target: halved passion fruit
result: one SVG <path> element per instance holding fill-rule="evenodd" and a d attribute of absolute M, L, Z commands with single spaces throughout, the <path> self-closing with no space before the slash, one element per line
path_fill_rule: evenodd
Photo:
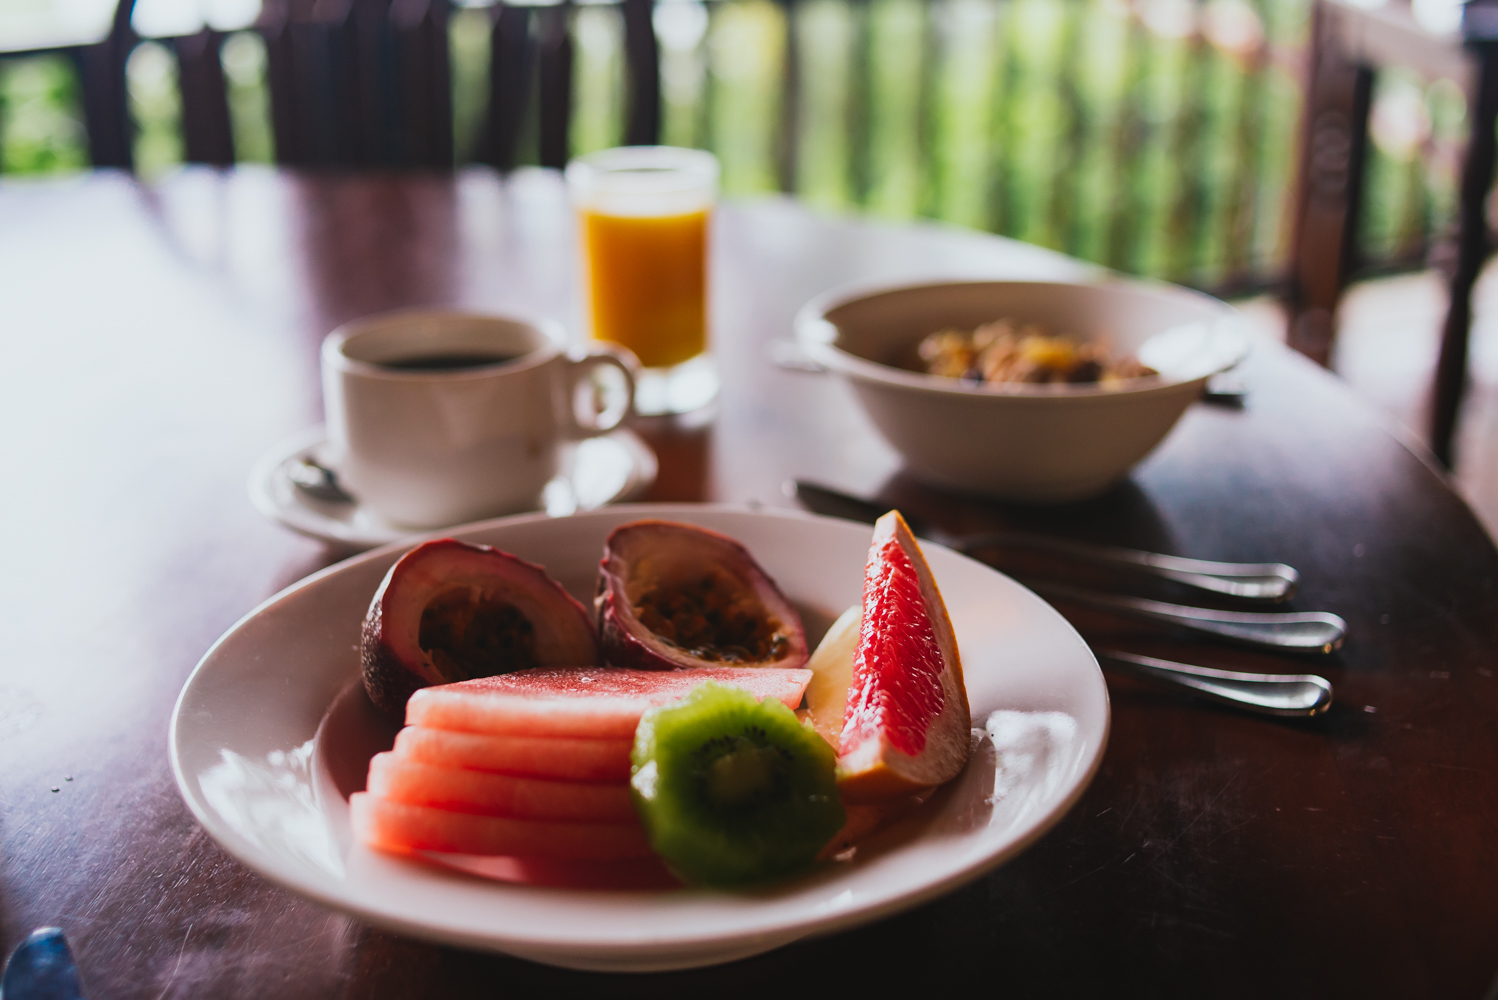
<path fill-rule="evenodd" d="M 685 524 L 651 520 L 623 525 L 611 534 L 605 547 L 596 600 L 604 656 L 609 665 L 642 669 L 664 669 L 722 666 L 801 668 L 809 657 L 804 629 L 798 614 L 745 548 L 732 539 L 712 531 Z"/>
<path fill-rule="evenodd" d="M 546 574 L 543 568 L 491 547 L 444 539 L 423 543 L 404 555 L 389 571 L 374 596 L 362 629 L 360 650 L 364 686 L 373 702 L 392 717 L 403 717 L 407 698 L 419 688 L 545 666 L 596 666 L 600 661 L 596 632 L 585 607 Z"/>

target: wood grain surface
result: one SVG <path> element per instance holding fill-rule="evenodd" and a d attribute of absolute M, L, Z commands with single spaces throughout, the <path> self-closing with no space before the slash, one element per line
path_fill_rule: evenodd
<path fill-rule="evenodd" d="M 247 470 L 278 439 L 321 420 L 317 344 L 340 321 L 393 307 L 440 304 L 550 312 L 575 326 L 572 225 L 553 174 L 343 177 L 243 170 L 184 172 L 150 188 L 109 172 L 49 183 L 0 185 L 0 470 L 0 638 L 0 946 L 8 950 L 36 925 L 65 927 L 92 998 L 525 996 L 589 991 L 608 996 L 745 996 L 833 989 L 863 996 L 901 977 L 935 990 L 980 989 L 1004 996 L 1480 998 L 1498 967 L 1498 552 L 1440 474 L 1328 374 L 1275 344 L 1261 343 L 1242 372 L 1252 391 L 1242 411 L 1198 405 L 1127 483 L 1095 502 L 1028 509 L 940 495 L 909 480 L 837 381 L 774 368 L 766 351 L 804 300 L 838 282 L 903 275 L 1067 276 L 1082 268 L 1049 252 L 959 230 L 826 220 L 781 199 L 726 206 L 716 232 L 715 333 L 727 384 L 713 414 L 642 426 L 663 465 L 652 500 L 713 499 L 792 507 L 781 484 L 799 476 L 878 496 L 954 531 L 1015 524 L 1208 558 L 1291 561 L 1304 575 L 1295 609 L 1336 611 L 1351 624 L 1341 653 L 1307 662 L 1192 642 L 1097 614 L 1074 616 L 1088 638 L 1171 658 L 1237 668 L 1299 671 L 1311 663 L 1336 684 L 1337 705 L 1317 722 L 1264 721 L 1112 677 L 1113 732 L 1100 774 L 1072 813 L 1016 861 L 936 902 L 871 926 L 711 970 L 633 977 L 585 975 L 417 942 L 300 900 L 229 859 L 190 818 L 171 780 L 166 725 L 181 684 L 215 637 L 275 591 L 334 560 L 334 552 L 261 521 L 246 499 Z M 1049 575 L 1056 565 L 996 562 Z M 1118 577 L 1139 593 L 1172 594 Z"/>

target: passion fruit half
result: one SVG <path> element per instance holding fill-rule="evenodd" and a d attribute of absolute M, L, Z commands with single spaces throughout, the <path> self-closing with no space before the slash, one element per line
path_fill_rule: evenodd
<path fill-rule="evenodd" d="M 609 665 L 639 669 L 668 669 L 722 666 L 802 668 L 809 654 L 801 618 L 773 581 L 740 543 L 714 531 L 675 522 L 649 520 L 630 523 L 615 529 L 605 545 L 596 600 L 604 656 Z"/>
<path fill-rule="evenodd" d="M 391 717 L 402 718 L 408 697 L 419 688 L 538 667 L 595 666 L 601 662 L 596 631 L 586 609 L 540 567 L 491 547 L 443 539 L 424 543 L 412 549 L 391 567 L 375 594 L 362 628 L 360 649 L 363 681 L 371 700 Z"/>

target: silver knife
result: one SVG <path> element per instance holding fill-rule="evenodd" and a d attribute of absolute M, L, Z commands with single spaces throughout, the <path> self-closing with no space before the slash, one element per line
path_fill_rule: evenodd
<path fill-rule="evenodd" d="M 943 532 L 917 518 L 905 517 L 914 534 L 970 554 L 986 548 L 1022 548 L 1049 552 L 1092 563 L 1121 567 L 1207 592 L 1260 602 L 1280 602 L 1293 595 L 1300 577 L 1293 567 L 1280 563 L 1241 563 L 1209 561 L 1113 546 L 1098 545 L 1020 531 L 1001 531 L 962 536 Z M 791 491 L 804 506 L 815 512 L 872 523 L 890 508 L 885 505 L 803 480 L 794 480 Z"/>
<path fill-rule="evenodd" d="M 1348 626 L 1340 616 L 1321 612 L 1287 613 L 1259 613 L 1224 611 L 1096 592 L 1063 584 L 1022 579 L 1027 586 L 1043 596 L 1099 608 L 1277 652 L 1328 653 L 1342 646 Z M 1277 567 L 1285 573 L 1269 577 L 1293 587 L 1296 572 L 1289 566 L 1211 563 L 1131 550 L 1110 549 L 1022 534 L 1022 545 L 1075 555 L 1090 554 L 1094 561 L 1116 562 L 1128 559 L 1127 565 L 1170 579 L 1224 594 L 1232 592 L 1191 578 L 1204 574 L 1174 572 L 1180 563 L 1251 571 Z M 885 506 L 799 480 L 794 483 L 794 495 L 813 511 L 871 521 L 885 512 Z M 905 519 L 915 533 L 966 552 L 992 543 L 993 534 L 956 538 L 931 531 L 922 521 Z M 1134 558 L 1175 561 L 1177 567 L 1163 568 L 1154 562 L 1134 562 Z M 1226 584 L 1241 577 L 1210 578 Z"/>

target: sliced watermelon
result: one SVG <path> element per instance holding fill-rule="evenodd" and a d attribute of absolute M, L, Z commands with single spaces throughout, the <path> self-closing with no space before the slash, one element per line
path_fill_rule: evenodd
<path fill-rule="evenodd" d="M 527 736 L 553 736 L 610 739 L 632 738 L 644 711 L 680 699 L 699 684 L 711 681 L 742 688 L 759 698 L 773 697 L 796 709 L 812 674 L 806 669 L 721 667 L 672 670 L 648 670 L 543 667 L 418 690 L 407 704 L 406 724 L 461 732 Z"/>
<path fill-rule="evenodd" d="M 631 822 L 637 819 L 627 783 L 601 784 L 535 779 L 436 766 L 404 759 L 396 752 L 377 754 L 370 762 L 367 792 L 401 803 L 436 807 L 458 812 L 539 820 L 611 822 Z"/>
<path fill-rule="evenodd" d="M 539 778 L 589 782 L 628 782 L 633 739 L 596 740 L 592 739 L 517 737 L 448 731 L 420 726 L 408 726 L 397 735 L 394 748 L 396 753 L 411 761 L 477 771 Z"/>
<path fill-rule="evenodd" d="M 375 848 L 396 852 L 433 851 L 473 855 L 505 855 L 571 860 L 610 860 L 653 856 L 639 821 L 624 823 L 542 821 L 476 815 L 399 802 L 361 791 L 350 797 L 351 820 L 357 838 Z"/>

